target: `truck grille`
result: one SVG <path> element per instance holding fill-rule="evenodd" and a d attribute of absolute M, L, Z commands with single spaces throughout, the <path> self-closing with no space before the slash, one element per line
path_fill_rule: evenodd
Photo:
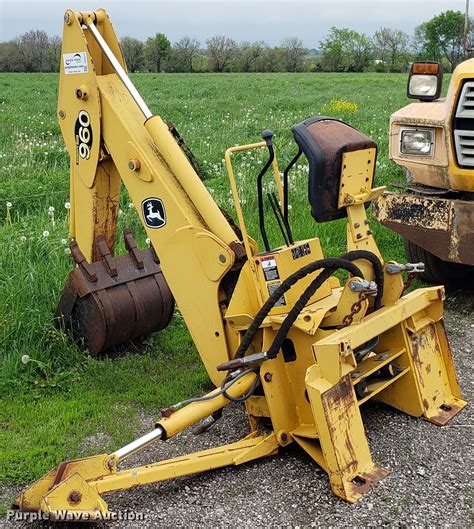
<path fill-rule="evenodd" d="M 469 81 L 464 84 L 458 103 L 457 107 L 456 116 L 458 118 L 474 118 L 474 81 Z"/>
<path fill-rule="evenodd" d="M 464 84 L 458 102 L 454 122 L 454 137 L 455 147 L 458 164 L 465 167 L 474 167 L 474 81 L 469 81 Z"/>
<path fill-rule="evenodd" d="M 464 166 L 474 166 L 474 131 L 464 130 L 454 130 L 454 136 L 457 156 L 459 165 Z"/>

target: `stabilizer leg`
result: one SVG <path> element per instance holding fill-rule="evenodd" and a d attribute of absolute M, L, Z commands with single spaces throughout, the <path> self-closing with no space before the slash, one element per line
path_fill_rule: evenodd
<path fill-rule="evenodd" d="M 259 436 L 253 433 L 238 442 L 175 458 L 139 467 L 118 471 L 107 467 L 111 457 L 106 454 L 65 463 L 49 473 L 33 485 L 16 500 L 15 507 L 23 511 L 40 511 L 50 514 L 52 519 L 62 520 L 67 516 L 67 520 L 86 521 L 94 521 L 113 518 L 113 513 L 109 511 L 106 502 L 101 498 L 101 494 L 162 481 L 215 469 L 230 465 L 239 465 L 263 457 L 275 454 L 279 448 L 275 433 Z"/>
<path fill-rule="evenodd" d="M 379 481 L 388 475 L 389 471 L 374 464 L 370 452 L 362 420 L 353 387 L 349 375 L 345 376 L 333 386 L 326 380 L 320 377 L 318 365 L 314 365 L 307 370 L 306 385 L 324 459 L 324 468 L 328 474 L 332 489 L 335 494 L 349 502 L 355 502 L 366 493 Z"/>
<path fill-rule="evenodd" d="M 409 365 L 410 370 L 405 380 L 399 380 L 379 394 L 377 398 L 385 403 L 415 416 L 425 417 L 429 421 L 437 425 L 442 426 L 448 422 L 468 404 L 462 398 L 454 367 L 451 351 L 442 320 L 433 321 L 430 311 L 426 311 L 408 319 L 404 324 L 406 342 L 408 354 L 404 355 L 404 362 Z"/>
<path fill-rule="evenodd" d="M 214 397 L 187 405 L 157 423 L 155 430 L 141 437 L 112 454 L 104 454 L 62 463 L 23 492 L 15 501 L 14 507 L 24 511 L 42 511 L 50 514 L 52 518 L 62 519 L 69 512 L 74 520 L 97 521 L 96 515 L 101 514 L 104 520 L 112 515 L 100 494 L 205 471 L 232 464 L 236 465 L 275 453 L 278 448 L 276 437 L 273 433 L 261 436 L 251 435 L 236 443 L 173 459 L 123 471 L 117 471 L 117 465 L 127 457 L 144 448 L 155 440 L 168 438 L 172 436 L 228 404 L 229 401 L 218 388 L 206 396 L 210 397 L 214 392 Z M 252 371 L 246 373 L 227 389 L 227 394 L 234 398 L 239 397 L 247 393 L 253 384 L 256 374 Z"/>

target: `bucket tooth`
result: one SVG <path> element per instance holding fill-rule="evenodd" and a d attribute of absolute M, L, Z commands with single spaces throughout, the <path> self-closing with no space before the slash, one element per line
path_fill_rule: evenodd
<path fill-rule="evenodd" d="M 131 256 L 134 260 L 137 268 L 142 270 L 144 267 L 144 261 L 140 258 L 136 243 L 133 237 L 132 232 L 130 228 L 126 228 L 123 230 L 125 246 L 127 250 Z"/>
<path fill-rule="evenodd" d="M 96 238 L 98 248 L 102 261 L 107 272 L 111 277 L 117 277 L 118 273 L 117 269 L 114 263 L 113 257 L 105 239 L 102 235 Z"/>
<path fill-rule="evenodd" d="M 69 249 L 70 248 L 72 258 L 74 262 L 82 271 L 87 279 L 91 282 L 97 282 L 97 276 L 94 272 L 91 265 L 81 251 L 76 241 L 75 240 L 70 243 Z"/>

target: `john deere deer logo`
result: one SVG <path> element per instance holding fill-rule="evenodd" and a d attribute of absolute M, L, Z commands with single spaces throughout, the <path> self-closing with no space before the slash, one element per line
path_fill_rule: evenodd
<path fill-rule="evenodd" d="M 165 209 L 163 203 L 161 199 L 155 198 L 148 198 L 142 202 L 142 213 L 145 223 L 147 227 L 155 229 L 163 227 L 166 223 L 166 216 Z"/>

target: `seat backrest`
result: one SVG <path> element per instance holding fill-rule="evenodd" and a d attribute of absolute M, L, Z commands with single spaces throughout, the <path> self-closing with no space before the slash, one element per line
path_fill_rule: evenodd
<path fill-rule="evenodd" d="M 292 131 L 296 142 L 307 158 L 309 165 L 308 196 L 311 206 L 312 215 L 317 222 L 323 222 L 347 217 L 346 207 L 338 208 L 338 202 L 343 153 L 372 148 L 377 148 L 376 144 L 364 134 L 346 123 L 332 118 L 321 116 L 314 116 L 292 127 Z"/>

